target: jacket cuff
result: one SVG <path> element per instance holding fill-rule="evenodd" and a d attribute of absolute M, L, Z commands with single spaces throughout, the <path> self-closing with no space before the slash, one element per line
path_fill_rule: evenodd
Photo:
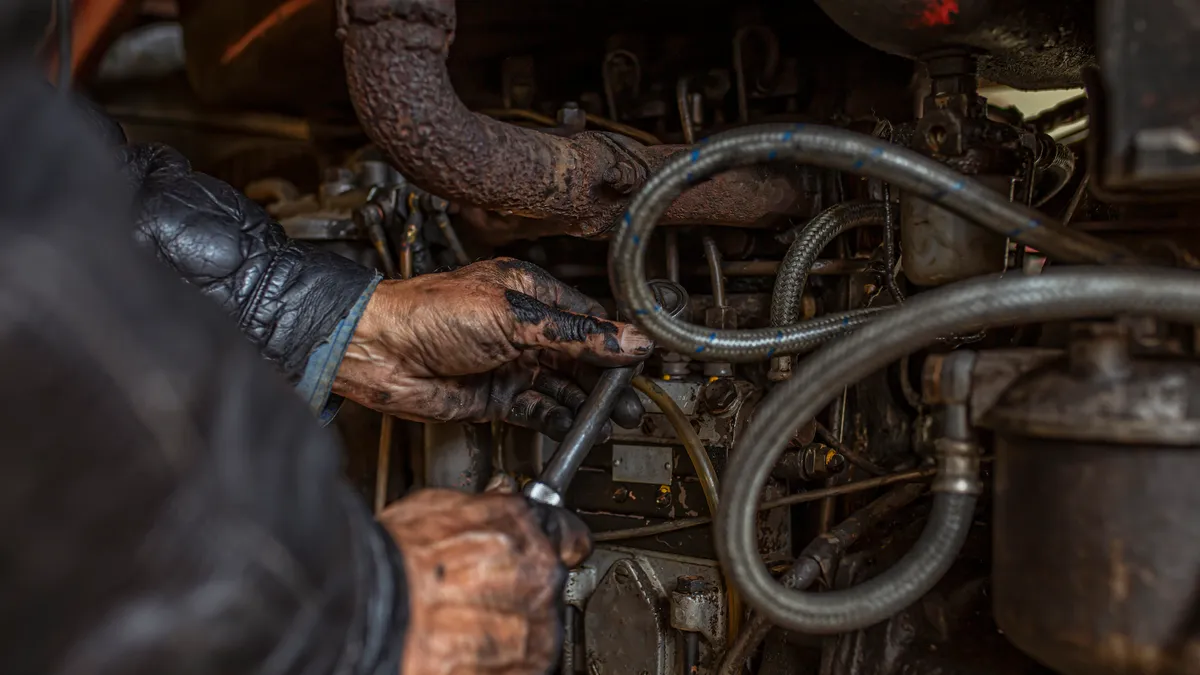
<path fill-rule="evenodd" d="M 343 397 L 332 395 L 332 387 L 342 360 L 359 322 L 381 278 L 376 272 L 348 313 L 337 324 L 330 335 L 317 345 L 310 354 L 301 377 L 295 388 L 322 424 L 327 425 L 333 420 L 343 401 Z"/>
<path fill-rule="evenodd" d="M 358 497 L 347 490 L 345 494 L 355 549 L 357 590 L 358 599 L 356 616 L 346 641 L 342 662 L 350 666 L 346 669 L 339 669 L 337 675 L 394 675 L 399 674 L 410 616 L 407 582 L 402 555 L 394 540 L 372 516 Z"/>

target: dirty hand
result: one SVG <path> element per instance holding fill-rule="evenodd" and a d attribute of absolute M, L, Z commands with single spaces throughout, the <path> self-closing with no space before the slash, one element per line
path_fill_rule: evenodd
<path fill-rule="evenodd" d="M 403 559 L 409 595 L 409 621 L 401 667 L 403 675 L 542 675 L 556 662 L 561 645 L 561 603 L 567 568 L 580 564 L 590 552 L 589 530 L 572 514 L 562 509 L 527 502 L 523 497 L 499 494 L 470 495 L 450 490 L 422 490 L 386 508 L 378 519 L 398 544 Z"/>
<path fill-rule="evenodd" d="M 359 323 L 337 375 L 333 391 L 379 411 L 418 421 L 504 421 L 540 431 L 561 441 L 603 367 L 632 365 L 651 353 L 652 341 L 632 325 L 605 320 L 601 306 L 532 264 L 505 258 L 475 263 L 450 273 L 424 275 L 407 281 L 381 281 Z M 614 409 L 613 420 L 626 428 L 637 426 L 644 410 L 631 389 L 624 394 Z"/>

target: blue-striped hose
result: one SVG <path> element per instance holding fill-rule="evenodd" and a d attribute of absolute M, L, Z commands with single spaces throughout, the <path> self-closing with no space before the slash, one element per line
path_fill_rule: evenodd
<path fill-rule="evenodd" d="M 1123 264 L 1139 262 L 1135 256 L 1123 249 L 1074 230 L 1067 230 L 1032 208 L 1007 201 L 1005 197 L 938 162 L 875 137 L 826 126 L 795 124 L 756 126 L 719 135 L 673 158 L 645 184 L 617 224 L 610 252 L 610 274 L 619 307 L 663 347 L 703 360 L 754 362 L 774 356 L 803 353 L 866 322 L 875 310 L 864 310 L 828 316 L 787 326 L 755 329 L 713 330 L 668 317 L 655 303 L 644 272 L 647 246 L 656 223 L 673 201 L 689 187 L 724 170 L 763 162 L 786 161 L 821 166 L 881 179 L 1061 261 L 1079 263 Z"/>

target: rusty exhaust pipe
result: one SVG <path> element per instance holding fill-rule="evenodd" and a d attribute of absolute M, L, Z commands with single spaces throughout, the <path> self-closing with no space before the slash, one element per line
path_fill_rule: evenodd
<path fill-rule="evenodd" d="M 509 215 L 552 222 L 554 227 L 537 226 L 539 230 L 582 236 L 601 236 L 614 225 L 635 190 L 673 155 L 688 150 L 688 146 L 645 146 L 625 136 L 600 132 L 585 132 L 566 138 L 503 123 L 468 110 L 453 90 L 445 62 L 456 33 L 455 0 L 338 0 L 339 34 L 344 44 L 344 58 L 352 99 L 367 134 L 415 185 L 449 200 Z M 794 180 L 772 168 L 757 167 L 729 171 L 685 193 L 665 214 L 664 224 L 762 226 L 775 214 L 793 214 L 800 202 Z"/>

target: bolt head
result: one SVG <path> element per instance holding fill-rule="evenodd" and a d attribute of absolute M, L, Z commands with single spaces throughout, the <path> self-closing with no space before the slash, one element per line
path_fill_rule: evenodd
<path fill-rule="evenodd" d="M 847 463 L 845 457 L 840 454 L 834 453 L 829 456 L 826 462 L 826 467 L 829 473 L 836 474 L 841 473 L 846 467 Z"/>
<path fill-rule="evenodd" d="M 677 579 L 676 592 L 688 594 L 696 594 L 703 593 L 707 588 L 707 583 L 703 577 L 691 575 L 679 576 Z"/>
<path fill-rule="evenodd" d="M 727 411 L 736 403 L 739 397 L 736 385 L 732 380 L 725 378 L 720 378 L 706 385 L 703 392 L 703 396 L 706 407 L 710 412 L 717 414 Z"/>

